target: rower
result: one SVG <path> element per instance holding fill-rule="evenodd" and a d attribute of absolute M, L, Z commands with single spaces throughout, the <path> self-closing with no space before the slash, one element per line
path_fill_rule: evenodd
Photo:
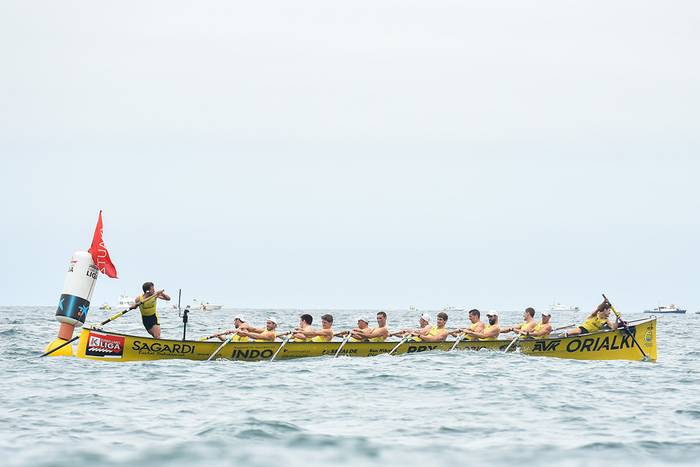
<path fill-rule="evenodd" d="M 387 324 L 387 314 L 383 311 L 379 311 L 376 316 L 378 326 L 375 328 L 371 328 L 367 326 L 362 329 L 353 330 L 352 337 L 358 340 L 363 340 L 371 342 L 384 342 L 389 335 Z"/>
<path fill-rule="evenodd" d="M 489 341 L 496 340 L 500 332 L 498 316 L 496 313 L 488 313 L 487 317 L 489 324 L 484 326 L 481 331 L 477 331 L 465 330 L 464 332 L 468 335 L 472 337 L 472 340 Z"/>
<path fill-rule="evenodd" d="M 618 325 L 617 322 L 609 320 L 611 306 L 609 302 L 604 301 L 589 315 L 584 323 L 574 329 L 564 333 L 564 337 L 595 332 L 607 328 L 613 330 L 617 329 Z"/>
<path fill-rule="evenodd" d="M 430 316 L 423 312 L 419 318 L 419 329 L 404 329 L 400 331 L 392 333 L 391 336 L 400 337 L 404 337 L 411 334 L 419 333 L 419 335 L 412 338 L 411 340 L 418 342 L 421 340 L 421 336 L 428 334 L 432 328 L 430 324 Z"/>
<path fill-rule="evenodd" d="M 298 327 L 293 333 L 294 338 L 292 342 L 311 342 L 311 338 L 303 337 L 296 337 L 296 335 L 307 332 L 312 332 L 316 330 L 311 326 L 313 321 L 313 317 L 308 314 L 302 314 L 300 317 L 300 321 Z"/>
<path fill-rule="evenodd" d="M 552 331 L 552 327 L 550 323 L 551 313 L 547 311 L 541 313 L 542 318 L 540 323 L 536 324 L 532 331 L 525 331 L 524 337 L 540 338 L 544 338 L 548 336 Z"/>
<path fill-rule="evenodd" d="M 523 335 L 527 332 L 531 332 L 533 330 L 537 323 L 534 319 L 535 311 L 533 307 L 529 307 L 524 310 L 523 316 L 524 322 L 520 324 L 515 326 L 502 328 L 499 332 L 504 333 L 512 332 Z"/>
<path fill-rule="evenodd" d="M 330 342 L 334 335 L 332 327 L 333 320 L 333 316 L 329 314 L 325 314 L 321 316 L 322 328 L 318 330 L 311 328 L 302 331 L 296 332 L 292 336 L 296 339 L 303 339 L 303 341 L 320 342 Z"/>
<path fill-rule="evenodd" d="M 437 325 L 432 327 L 428 333 L 423 335 L 419 332 L 411 333 L 415 336 L 421 339 L 421 341 L 428 342 L 440 342 L 445 341 L 449 334 L 445 326 L 448 319 L 448 315 L 444 312 L 440 312 L 437 316 Z"/>
<path fill-rule="evenodd" d="M 477 309 L 473 309 L 469 311 L 468 316 L 471 323 L 467 329 L 459 329 L 454 331 L 449 335 L 456 336 L 461 333 L 465 333 L 470 336 L 469 340 L 478 340 L 479 338 L 474 333 L 479 334 L 483 332 L 485 327 L 484 323 L 480 321 L 480 311 Z"/>
<path fill-rule="evenodd" d="M 163 290 L 156 292 L 153 282 L 145 282 L 142 286 L 143 293 L 135 298 L 134 303 L 128 310 L 135 309 L 137 306 L 140 310 L 143 324 L 148 333 L 156 339 L 160 339 L 160 326 L 159 319 L 156 308 L 156 303 L 158 298 L 169 301 L 171 296 L 165 294 Z"/>
<path fill-rule="evenodd" d="M 277 319 L 273 317 L 269 317 L 267 320 L 265 329 L 261 329 L 249 327 L 245 328 L 239 328 L 236 337 L 246 338 L 245 339 L 251 338 L 256 342 L 271 342 L 275 340 L 277 336 L 276 330 L 277 324 Z"/>
<path fill-rule="evenodd" d="M 372 332 L 369 326 L 369 319 L 365 316 L 358 318 L 357 323 L 357 327 L 350 331 L 351 336 L 349 340 L 351 342 L 361 342 L 367 340 L 366 333 Z"/>
<path fill-rule="evenodd" d="M 228 337 L 223 337 L 229 334 L 235 334 L 230 338 L 230 342 L 246 342 L 249 340 L 248 337 L 238 333 L 239 330 L 244 330 L 249 328 L 248 324 L 241 314 L 239 314 L 234 317 L 234 322 L 235 330 L 228 330 L 221 334 L 217 336 L 219 340 L 224 341 L 228 339 Z"/>

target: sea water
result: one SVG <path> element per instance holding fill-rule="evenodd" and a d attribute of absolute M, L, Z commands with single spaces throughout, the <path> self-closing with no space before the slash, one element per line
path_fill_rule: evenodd
<path fill-rule="evenodd" d="M 541 465 L 637 465 L 696 464 L 700 458 L 700 347 L 700 314 L 659 316 L 658 328 L 658 363 L 562 360 L 486 351 L 432 352 L 392 357 L 354 358 L 323 357 L 274 362 L 192 361 L 160 361 L 122 364 L 66 358 L 35 358 L 58 332 L 53 307 L 0 307 L 0 453 L 3 465 L 61 466 L 80 465 L 288 465 L 511 465 L 518 463 Z M 190 313 L 188 338 L 198 338 L 229 327 L 237 309 Z M 243 310 L 249 321 L 262 326 L 268 314 L 279 316 L 283 330 L 295 325 L 301 310 Z M 374 317 L 375 311 L 361 310 L 311 311 L 317 321 L 323 312 L 333 313 L 337 330 L 354 325 L 359 315 Z M 182 324 L 176 310 L 160 310 L 163 338 L 182 338 Z M 105 329 L 145 335 L 137 310 L 109 324 Z M 389 311 L 390 329 L 416 325 L 418 311 Z M 583 318 L 566 311 L 552 317 L 555 327 Z M 466 326 L 466 312 L 452 312 L 447 326 Z M 503 325 L 519 322 L 520 312 L 501 312 Z M 88 322 L 97 323 L 114 312 L 91 310 Z M 628 320 L 643 314 L 626 313 Z"/>

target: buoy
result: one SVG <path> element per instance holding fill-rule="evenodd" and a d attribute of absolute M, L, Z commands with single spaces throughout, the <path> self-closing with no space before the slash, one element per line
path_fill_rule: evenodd
<path fill-rule="evenodd" d="M 72 338 L 75 327 L 81 327 L 85 322 L 89 310 L 90 302 L 98 274 L 98 270 L 93 261 L 91 254 L 85 251 L 77 251 L 72 256 L 55 316 L 60 325 L 57 338 L 46 346 L 45 353 L 59 346 Z M 68 345 L 49 355 L 51 356 L 73 356 L 73 347 Z"/>

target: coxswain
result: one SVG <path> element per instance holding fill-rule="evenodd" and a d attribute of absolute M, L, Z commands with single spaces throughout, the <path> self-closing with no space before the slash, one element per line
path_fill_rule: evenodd
<path fill-rule="evenodd" d="M 478 340 L 478 337 L 473 333 L 483 333 L 485 325 L 480 319 L 480 311 L 477 309 L 473 309 L 468 312 L 468 317 L 471 323 L 468 328 L 464 329 L 457 329 L 449 334 L 456 337 L 456 336 L 462 333 L 469 335 L 469 340 Z"/>
<path fill-rule="evenodd" d="M 529 307 L 524 310 L 523 316 L 524 322 L 520 324 L 515 326 L 502 328 L 499 332 L 504 333 L 513 332 L 522 335 L 533 330 L 537 323 L 534 318 L 535 312 L 534 308 Z"/>
<path fill-rule="evenodd" d="M 481 331 L 473 331 L 469 329 L 463 331 L 468 335 L 474 340 L 487 341 L 496 340 L 500 333 L 498 314 L 494 313 L 488 313 L 487 318 L 489 323 L 488 325 L 484 325 Z"/>
<path fill-rule="evenodd" d="M 611 308 L 610 302 L 604 301 L 589 315 L 584 323 L 572 330 L 568 331 L 563 334 L 565 337 L 582 334 L 586 334 L 605 329 L 607 328 L 613 330 L 617 329 L 618 323 L 609 319 Z"/>
<path fill-rule="evenodd" d="M 437 314 L 436 326 L 431 327 L 427 334 L 422 334 L 419 330 L 411 334 L 421 341 L 428 342 L 440 342 L 445 341 L 449 334 L 445 326 L 448 319 L 448 314 L 441 312 Z"/>
<path fill-rule="evenodd" d="M 294 330 L 292 334 L 293 338 L 293 342 L 310 342 L 312 338 L 301 337 L 301 334 L 305 332 L 312 332 L 316 330 L 311 326 L 313 321 L 313 317 L 308 314 L 302 314 L 300 317 L 300 321 L 298 327 Z M 299 333 L 300 337 L 293 337 Z"/>
<path fill-rule="evenodd" d="M 129 311 L 138 307 L 140 310 L 143 324 L 148 333 L 156 339 L 160 339 L 160 326 L 159 319 L 156 308 L 157 299 L 168 301 L 172 298 L 162 290 L 155 292 L 154 282 L 145 282 L 142 286 L 143 293 L 135 298 L 134 303 L 129 309 Z"/>
<path fill-rule="evenodd" d="M 235 334 L 230 338 L 230 342 L 246 342 L 250 339 L 238 333 L 239 330 L 244 330 L 249 328 L 249 325 L 241 314 L 235 316 L 233 321 L 235 329 L 226 331 L 218 335 L 217 336 L 219 340 L 224 341 L 229 338 L 223 336 L 231 334 Z"/>
<path fill-rule="evenodd" d="M 334 335 L 332 327 L 333 320 L 333 316 L 329 314 L 325 314 L 321 316 L 321 321 L 322 327 L 318 330 L 310 327 L 305 330 L 301 330 L 294 333 L 293 336 L 296 339 L 302 339 L 297 342 L 330 342 Z"/>
<path fill-rule="evenodd" d="M 548 336 L 552 331 L 552 327 L 550 323 L 551 317 L 551 313 L 547 311 L 541 313 L 541 322 L 536 324 L 532 331 L 525 331 L 524 337 L 540 338 L 544 338 Z"/>
<path fill-rule="evenodd" d="M 427 335 L 430 331 L 432 327 L 430 323 L 430 317 L 427 313 L 422 313 L 419 318 L 419 328 L 415 329 L 403 329 L 399 331 L 390 334 L 390 336 L 397 337 L 405 337 L 415 332 L 419 332 L 423 335 Z M 413 340 L 418 342 L 420 338 L 414 336 Z"/>
<path fill-rule="evenodd" d="M 238 328 L 237 335 L 243 338 L 252 339 L 256 342 L 271 342 L 275 340 L 277 336 L 276 330 L 277 324 L 277 319 L 273 317 L 269 317 L 266 322 L 266 325 L 264 329 L 250 327 L 244 328 Z"/>

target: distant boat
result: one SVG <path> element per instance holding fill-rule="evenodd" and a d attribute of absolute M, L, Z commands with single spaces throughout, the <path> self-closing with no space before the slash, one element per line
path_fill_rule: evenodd
<path fill-rule="evenodd" d="M 451 306 L 444 306 L 442 310 L 442 311 L 447 312 L 455 312 L 464 311 L 464 308 L 460 308 Z"/>
<path fill-rule="evenodd" d="M 672 304 L 667 306 L 660 306 L 655 308 L 651 310 L 646 310 L 643 312 L 647 313 L 670 314 L 685 314 L 687 310 L 683 309 L 679 309 L 676 305 Z"/>
<path fill-rule="evenodd" d="M 222 309 L 222 305 L 218 304 L 214 304 L 207 302 L 201 301 L 197 299 L 193 299 L 191 306 L 190 304 L 190 309 L 194 310 L 211 311 Z"/>
<path fill-rule="evenodd" d="M 549 311 L 556 312 L 576 312 L 580 311 L 580 308 L 576 306 L 570 306 L 562 305 L 561 303 L 555 302 L 557 303 L 554 303 L 550 306 Z"/>

